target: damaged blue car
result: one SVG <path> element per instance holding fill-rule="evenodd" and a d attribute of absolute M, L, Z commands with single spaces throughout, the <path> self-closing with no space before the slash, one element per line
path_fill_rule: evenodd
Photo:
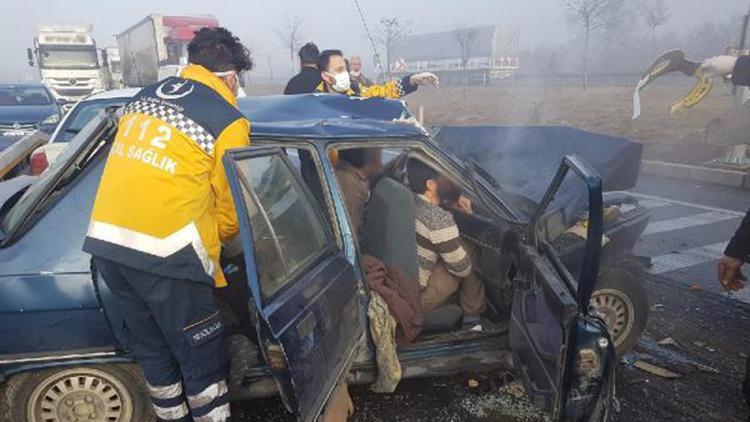
<path fill-rule="evenodd" d="M 260 354 L 234 398 L 281 396 L 289 411 L 305 421 L 315 420 L 342 376 L 352 383 L 372 383 L 378 374 L 366 313 L 369 298 L 359 260 L 364 252 L 413 272 L 417 265 L 412 196 L 406 176 L 406 161 L 418 159 L 460 185 L 474 206 L 474 215 L 455 215 L 463 238 L 478 251 L 476 271 L 486 287 L 489 308 L 480 331 L 462 330 L 459 315 L 445 312 L 414 341 L 397 349 L 403 377 L 423 377 L 514 367 L 531 400 L 559 421 L 607 421 L 612 413 L 616 354 L 634 345 L 645 325 L 648 309 L 645 293 L 629 255 L 648 221 L 648 211 L 629 195 L 602 190 L 624 190 L 636 182 L 641 147 L 623 139 L 609 138 L 567 128 L 440 127 L 427 130 L 415 122 L 401 101 L 314 95 L 246 98 L 240 101 L 241 110 L 252 122 L 252 146 L 229 151 L 224 158 L 240 224 L 239 242 L 233 246 L 235 277 L 246 284 L 247 296 L 242 299 Z M 0 183 L 0 337 L 0 378 L 5 416 L 14 421 L 60 421 L 82 416 L 94 421 L 154 421 L 142 378 L 125 346 L 126 336 L 119 311 L 89 256 L 81 251 L 98 182 L 119 122 L 116 110 L 101 113 L 79 133 L 52 167 L 38 178 L 22 176 Z M 334 170 L 336 151 L 362 147 L 382 149 L 386 172 L 373 186 L 362 244 L 357 244 Z"/>

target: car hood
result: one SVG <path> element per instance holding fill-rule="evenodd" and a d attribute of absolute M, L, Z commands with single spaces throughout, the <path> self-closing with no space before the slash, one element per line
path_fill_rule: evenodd
<path fill-rule="evenodd" d="M 625 138 L 602 135 L 570 127 L 557 126 L 443 126 L 433 128 L 434 137 L 438 144 L 463 160 L 473 159 L 495 178 L 504 191 L 527 198 L 536 203 L 540 202 L 551 182 L 565 155 L 577 154 L 598 170 L 602 178 L 603 188 L 608 191 L 629 189 L 635 186 L 640 170 L 642 146 Z M 585 186 L 577 181 L 568 183 L 566 179 L 559 191 L 551 207 L 563 209 L 567 221 L 587 204 Z"/>
<path fill-rule="evenodd" d="M 56 105 L 50 104 L 49 105 L 37 106 L 0 106 L 0 124 L 12 124 L 17 122 L 22 123 L 36 123 L 41 121 L 51 115 L 57 113 Z"/>

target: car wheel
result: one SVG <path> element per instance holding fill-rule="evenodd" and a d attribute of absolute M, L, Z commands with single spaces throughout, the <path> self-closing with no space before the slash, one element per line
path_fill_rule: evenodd
<path fill-rule="evenodd" d="M 72 367 L 49 369 L 18 374 L 10 378 L 5 386 L 4 397 L 7 404 L 5 411 L 8 421 L 47 422 L 78 421 L 107 422 L 156 421 L 150 406 L 150 400 L 140 373 L 134 365 L 101 365 Z"/>
<path fill-rule="evenodd" d="M 599 277 L 596 288 L 591 296 L 591 305 L 603 318 L 607 325 L 610 336 L 615 346 L 617 355 L 621 356 L 631 350 L 637 343 L 645 329 L 648 318 L 649 308 L 647 294 L 636 271 L 623 268 L 610 268 L 602 272 Z"/>

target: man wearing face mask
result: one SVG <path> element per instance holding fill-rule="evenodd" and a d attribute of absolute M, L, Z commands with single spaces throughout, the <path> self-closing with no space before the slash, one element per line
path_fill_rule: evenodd
<path fill-rule="evenodd" d="M 398 80 L 390 81 L 382 85 L 358 86 L 358 90 L 352 89 L 352 83 L 343 54 L 340 50 L 326 50 L 320 53 L 318 65 L 323 80 L 315 90 L 319 92 L 337 93 L 351 96 L 374 97 L 397 99 L 415 91 L 422 85 L 428 85 L 437 86 L 439 82 L 438 77 L 432 73 L 426 72 L 410 75 Z"/>
<path fill-rule="evenodd" d="M 415 223 L 422 308 L 427 312 L 444 305 L 458 292 L 458 301 L 464 312 L 463 325 L 465 329 L 481 330 L 480 314 L 486 310 L 486 299 L 484 286 L 472 270 L 472 257 L 461 239 L 459 231 L 453 216 L 445 207 L 466 214 L 472 214 L 471 202 L 462 195 L 462 190 L 458 185 L 419 160 L 411 159 L 407 164 L 407 175 L 410 188 L 415 194 Z"/>
<path fill-rule="evenodd" d="M 225 28 L 202 28 L 188 45 L 189 65 L 176 77 L 170 77 L 143 89 L 126 105 L 102 175 L 83 249 L 93 255 L 93 261 L 119 306 L 128 331 L 127 344 L 143 370 L 155 413 L 159 420 L 227 421 L 230 417 L 226 381 L 228 358 L 222 340 L 223 324 L 215 303 L 213 290 L 227 285 L 219 263 L 221 245 L 238 235 L 238 223 L 222 160 L 226 149 L 249 145 L 249 123 L 239 111 L 236 98 L 239 74 L 253 67 L 248 50 Z"/>

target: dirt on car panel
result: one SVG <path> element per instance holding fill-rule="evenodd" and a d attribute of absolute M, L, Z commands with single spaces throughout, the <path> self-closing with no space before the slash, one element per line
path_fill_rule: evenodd
<path fill-rule="evenodd" d="M 651 318 L 646 333 L 633 353 L 625 357 L 625 362 L 618 367 L 618 397 L 622 407 L 615 419 L 619 421 L 648 420 L 681 421 L 748 421 L 748 413 L 740 387 L 744 374 L 746 355 L 750 349 L 750 305 L 710 292 L 692 289 L 662 277 L 649 277 L 646 281 L 652 307 Z M 631 364 L 640 360 L 678 374 L 677 378 L 665 377 L 637 368 Z"/>

